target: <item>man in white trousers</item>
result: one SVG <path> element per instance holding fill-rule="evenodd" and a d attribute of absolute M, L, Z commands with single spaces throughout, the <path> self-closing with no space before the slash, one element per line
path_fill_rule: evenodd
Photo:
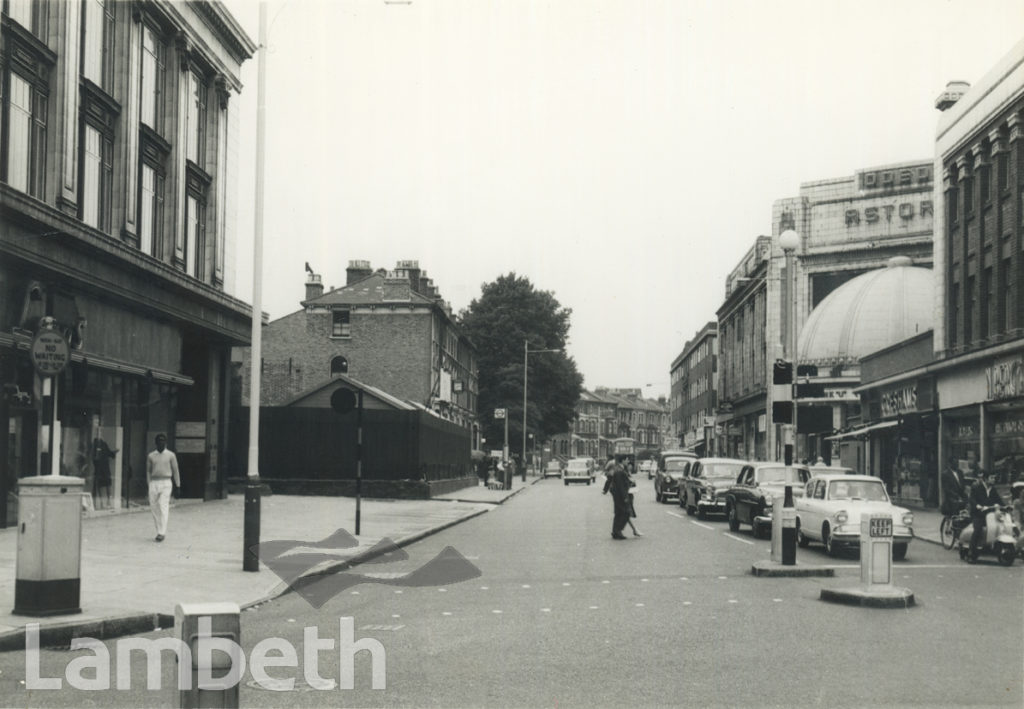
<path fill-rule="evenodd" d="M 147 478 L 150 506 L 156 528 L 156 542 L 162 542 L 165 538 L 169 513 L 169 504 L 174 486 L 180 488 L 180 481 L 178 465 L 175 454 L 166 447 L 166 435 L 158 434 L 155 439 L 156 449 L 149 454 L 147 460 Z"/>

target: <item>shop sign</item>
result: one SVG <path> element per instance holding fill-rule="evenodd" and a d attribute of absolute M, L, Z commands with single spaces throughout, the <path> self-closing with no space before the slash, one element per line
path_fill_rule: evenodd
<path fill-rule="evenodd" d="M 907 222 L 917 217 L 924 218 L 933 216 L 933 202 L 929 200 L 922 200 L 916 205 L 911 202 L 891 203 L 868 207 L 862 210 L 854 208 L 845 209 L 845 227 L 858 226 L 863 222 L 869 225 L 877 224 L 882 221 L 889 223 L 894 222 L 894 214 L 903 222 Z"/>
<path fill-rule="evenodd" d="M 69 361 L 70 353 L 68 342 L 61 333 L 56 330 L 41 330 L 33 339 L 30 350 L 32 363 L 37 373 L 42 377 L 52 377 L 63 371 Z"/>
<path fill-rule="evenodd" d="M 883 417 L 890 417 L 906 413 L 917 411 L 917 389 L 916 385 L 910 385 L 881 393 L 881 412 Z"/>
<path fill-rule="evenodd" d="M 978 437 L 978 425 L 973 422 L 957 422 L 952 425 L 951 433 L 951 437 L 957 440 L 976 440 Z"/>
<path fill-rule="evenodd" d="M 859 397 L 849 388 L 832 388 L 826 387 L 824 391 L 824 398 L 830 399 L 841 400 L 858 401 Z"/>
<path fill-rule="evenodd" d="M 985 371 L 987 387 L 987 400 L 997 400 L 1024 396 L 1024 355 L 1016 358 L 1005 360 L 988 367 Z"/>
<path fill-rule="evenodd" d="M 1000 421 L 996 421 L 993 427 L 993 434 L 999 436 L 1017 436 L 1024 435 L 1024 419 L 1020 418 L 1008 419 Z"/>
<path fill-rule="evenodd" d="M 858 173 L 860 190 L 892 190 L 897 188 L 926 187 L 932 185 L 933 173 L 933 167 L 930 163 L 896 168 L 862 171 Z"/>

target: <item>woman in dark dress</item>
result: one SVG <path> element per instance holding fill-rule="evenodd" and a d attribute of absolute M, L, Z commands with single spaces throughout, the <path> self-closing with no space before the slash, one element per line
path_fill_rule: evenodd
<path fill-rule="evenodd" d="M 103 507 L 100 500 L 106 499 L 105 508 L 111 508 L 111 491 L 112 479 L 110 465 L 110 460 L 116 456 L 116 450 L 111 450 L 102 438 L 98 437 L 94 440 L 93 447 L 94 491 L 95 505 L 97 509 Z"/>

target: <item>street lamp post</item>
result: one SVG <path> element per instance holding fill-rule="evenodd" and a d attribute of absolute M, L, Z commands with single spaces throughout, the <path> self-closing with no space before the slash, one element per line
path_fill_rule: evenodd
<path fill-rule="evenodd" d="M 796 293 L 797 279 L 795 272 L 795 252 L 799 245 L 799 235 L 793 229 L 787 229 L 779 235 L 779 244 L 785 254 L 789 296 L 787 305 L 789 325 L 787 335 L 784 341 L 784 351 L 785 357 L 791 364 L 795 378 L 797 367 L 797 297 Z M 790 442 L 785 443 L 785 463 L 788 465 L 796 462 L 797 448 L 797 402 L 795 396 L 791 395 L 792 405 L 792 420 L 791 424 L 792 433 Z"/>
<path fill-rule="evenodd" d="M 528 340 L 524 340 L 524 375 L 523 398 L 523 419 L 522 442 L 522 452 L 523 460 L 522 479 L 524 483 L 526 479 L 526 469 L 525 465 L 527 453 L 526 443 L 527 435 L 527 406 L 528 368 L 528 355 L 532 353 L 561 352 L 561 349 L 530 349 Z"/>

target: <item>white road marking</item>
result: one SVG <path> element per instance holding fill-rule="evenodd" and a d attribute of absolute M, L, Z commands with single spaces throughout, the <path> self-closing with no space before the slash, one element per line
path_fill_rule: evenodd
<path fill-rule="evenodd" d="M 541 612 L 549 612 L 552 610 L 549 608 L 540 608 Z"/>
<path fill-rule="evenodd" d="M 351 590 L 350 595 L 360 595 L 360 592 L 358 591 L 352 591 Z"/>
<path fill-rule="evenodd" d="M 714 531 L 714 528 L 709 525 L 705 524 L 695 521 L 691 520 L 691 523 L 702 528 Z"/>
<path fill-rule="evenodd" d="M 404 592 L 401 590 L 395 590 L 394 593 L 397 594 L 401 594 Z"/>
<path fill-rule="evenodd" d="M 741 538 L 729 533 L 724 533 L 724 536 L 728 537 L 737 541 L 750 545 L 754 545 L 754 542 L 750 540 Z"/>
<path fill-rule="evenodd" d="M 635 606 L 638 607 L 643 607 L 646 605 L 643 603 L 636 603 Z"/>
<path fill-rule="evenodd" d="M 645 578 L 641 579 L 641 582 L 649 582 L 649 580 L 648 578 Z"/>
<path fill-rule="evenodd" d="M 567 587 L 571 585 L 569 582 L 563 582 L 562 585 L 563 587 Z"/>
<path fill-rule="evenodd" d="M 727 603 L 734 604 L 738 603 L 738 600 L 734 599 L 729 599 Z"/>
<path fill-rule="evenodd" d="M 390 617 L 397 619 L 401 617 L 399 614 L 392 614 L 392 616 Z"/>
<path fill-rule="evenodd" d="M 445 588 L 438 588 L 438 592 L 447 592 L 447 589 Z"/>
<path fill-rule="evenodd" d="M 726 576 L 718 576 L 717 578 L 720 580 L 726 580 L 729 578 Z"/>
<path fill-rule="evenodd" d="M 489 590 L 489 587 L 487 586 L 482 586 L 481 585 L 480 590 Z"/>
<path fill-rule="evenodd" d="M 288 618 L 290 619 L 287 619 L 287 622 L 292 623 L 296 622 L 296 620 L 292 618 Z"/>
<path fill-rule="evenodd" d="M 669 511 L 665 511 L 665 513 L 669 515 L 679 517 L 677 518 L 685 519 L 685 516 L 681 514 L 675 512 Z"/>
<path fill-rule="evenodd" d="M 688 577 L 680 577 L 680 580 L 683 581 L 688 581 Z"/>
<path fill-rule="evenodd" d="M 494 614 L 502 614 L 502 611 L 497 609 L 491 611 Z"/>
<path fill-rule="evenodd" d="M 688 601 L 684 601 L 683 604 L 685 606 L 693 605 L 692 604 L 692 602 Z"/>
<path fill-rule="evenodd" d="M 453 614 L 450 612 L 442 612 L 442 615 L 445 616 L 450 616 Z"/>
<path fill-rule="evenodd" d="M 603 579 L 602 584 L 610 584 L 610 581 L 608 580 L 604 580 Z"/>
<path fill-rule="evenodd" d="M 596 610 L 600 608 L 597 606 L 589 606 L 590 611 L 591 610 Z"/>
<path fill-rule="evenodd" d="M 532 587 L 528 584 L 523 584 L 521 587 L 524 589 L 528 589 Z"/>
<path fill-rule="evenodd" d="M 773 602 L 782 602 L 782 599 L 778 598 L 772 598 Z"/>

